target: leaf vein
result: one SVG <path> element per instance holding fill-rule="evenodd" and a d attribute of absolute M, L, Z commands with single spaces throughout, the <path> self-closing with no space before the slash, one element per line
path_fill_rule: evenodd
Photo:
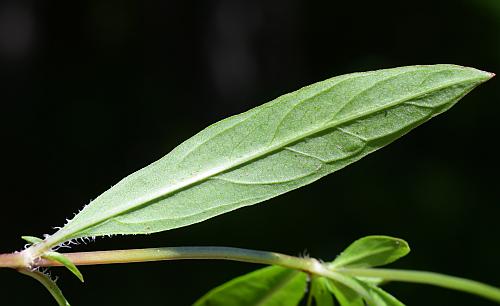
<path fill-rule="evenodd" d="M 354 101 L 360 97 L 361 95 L 374 88 L 382 83 L 396 78 L 408 73 L 414 72 L 416 69 L 412 70 L 409 70 L 380 80 L 376 82 L 370 86 L 364 89 L 349 99 L 333 116 L 333 120 L 335 120 L 338 115 L 348 106 Z"/>

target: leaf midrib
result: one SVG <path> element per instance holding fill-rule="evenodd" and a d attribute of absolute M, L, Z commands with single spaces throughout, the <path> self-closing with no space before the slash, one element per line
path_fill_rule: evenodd
<path fill-rule="evenodd" d="M 253 153 L 235 160 L 231 163 L 222 165 L 204 172 L 173 185 L 170 185 L 146 197 L 139 198 L 117 209 L 112 210 L 102 214 L 100 218 L 89 224 L 80 227 L 72 228 L 70 223 L 59 232 L 50 237 L 54 245 L 65 240 L 65 236 L 75 232 L 81 231 L 104 222 L 110 219 L 140 208 L 156 200 L 166 197 L 175 192 L 204 181 L 214 176 L 233 169 L 244 164 L 283 149 L 287 146 L 300 140 L 313 135 L 345 124 L 396 106 L 406 101 L 414 99 L 446 88 L 452 86 L 471 82 L 475 80 L 480 80 L 483 78 L 477 77 L 445 83 L 439 86 L 422 91 L 416 93 L 396 100 L 390 103 L 361 112 L 353 114 L 343 119 L 322 125 L 300 135 L 270 146 L 267 148 Z"/>

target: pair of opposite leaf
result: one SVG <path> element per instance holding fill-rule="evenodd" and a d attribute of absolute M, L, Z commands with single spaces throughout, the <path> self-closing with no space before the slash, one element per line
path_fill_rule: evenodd
<path fill-rule="evenodd" d="M 371 306 L 405 306 L 401 302 L 378 286 L 384 279 L 364 278 L 357 278 L 342 274 L 342 271 L 354 268 L 369 268 L 388 264 L 406 255 L 410 250 L 407 243 L 403 240 L 385 236 L 369 236 L 358 240 L 352 244 L 331 263 L 324 263 L 328 269 L 339 272 L 340 277 L 332 279 L 316 275 L 309 275 L 304 272 L 276 266 L 267 267 L 237 278 L 210 291 L 196 302 L 193 306 L 228 305 L 290 306 L 297 306 L 307 294 L 307 306 L 335 306 L 337 301 L 340 306 Z"/>
<path fill-rule="evenodd" d="M 142 234 L 163 231 L 196 223 L 226 212 L 263 201 L 300 187 L 342 168 L 397 139 L 415 127 L 448 109 L 475 87 L 491 78 L 493 74 L 470 68 L 452 65 L 430 65 L 426 66 L 412 66 L 343 75 L 308 86 L 238 115 L 227 118 L 210 126 L 178 146 L 163 158 L 127 177 L 95 199 L 62 228 L 44 240 L 31 246 L 26 253 L 33 257 L 50 256 L 53 247 L 76 238 L 118 234 Z M 340 290 L 338 285 L 320 279 L 312 280 L 314 292 L 320 292 Z M 367 287 L 371 295 L 383 294 L 377 288 Z M 55 260 L 64 261 L 59 255 Z"/>
<path fill-rule="evenodd" d="M 52 251 L 46 251 L 41 257 L 45 259 L 59 263 L 68 269 L 72 273 L 82 282 L 84 282 L 83 275 L 79 270 L 73 263 L 73 262 L 64 255 L 58 252 Z M 43 240 L 37 237 L 31 236 L 22 236 L 21 238 L 27 242 L 31 245 L 37 244 L 43 242 Z"/>

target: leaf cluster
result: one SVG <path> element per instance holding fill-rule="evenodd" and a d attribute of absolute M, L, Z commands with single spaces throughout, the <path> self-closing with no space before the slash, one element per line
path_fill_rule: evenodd
<path fill-rule="evenodd" d="M 368 236 L 354 242 L 332 262 L 323 264 L 333 272 L 337 272 L 336 277 L 329 278 L 276 266 L 267 267 L 237 278 L 212 290 L 196 302 L 193 306 L 230 305 L 290 306 L 299 305 L 305 298 L 308 306 L 333 306 L 337 303 L 341 306 L 400 306 L 405 305 L 378 286 L 383 283 L 385 279 L 352 277 L 341 272 L 354 268 L 370 268 L 385 265 L 393 262 L 409 253 L 410 249 L 407 243 L 400 239 L 384 236 Z"/>

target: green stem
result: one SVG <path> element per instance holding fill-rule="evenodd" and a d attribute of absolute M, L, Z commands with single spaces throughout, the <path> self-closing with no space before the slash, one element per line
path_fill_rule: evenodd
<path fill-rule="evenodd" d="M 300 258 L 273 252 L 262 251 L 228 247 L 218 247 L 208 246 L 206 247 L 172 247 L 105 251 L 70 253 L 64 253 L 75 265 L 89 265 L 108 264 L 173 260 L 200 259 L 207 259 L 226 260 L 273 265 L 279 265 L 290 268 L 307 271 L 312 269 L 312 259 Z M 48 266 L 53 263 L 49 261 L 43 260 L 37 264 L 41 266 Z"/>
<path fill-rule="evenodd" d="M 417 283 L 437 286 L 469 293 L 477 295 L 496 302 L 500 303 L 500 288 L 495 287 L 479 282 L 462 278 L 431 272 L 408 270 L 380 269 L 349 269 L 345 268 L 337 270 L 339 273 L 360 277 L 372 277 L 381 278 L 388 281 L 395 281 Z"/>
<path fill-rule="evenodd" d="M 227 260 L 270 265 L 277 265 L 292 269 L 303 271 L 309 274 L 326 277 L 346 285 L 360 294 L 368 298 L 362 288 L 354 288 L 348 276 L 361 277 L 375 277 L 390 281 L 397 281 L 427 284 L 471 293 L 500 303 L 500 289 L 478 282 L 461 278 L 430 272 L 406 270 L 376 269 L 356 269 L 340 268 L 332 270 L 314 258 L 300 258 L 273 252 L 261 251 L 228 247 L 212 247 L 175 247 L 121 250 L 63 253 L 67 258 L 76 265 L 92 265 L 126 263 L 170 260 L 203 259 Z M 61 266 L 61 263 L 42 258 L 25 258 L 26 254 L 22 252 L 8 254 L 0 254 L 0 267 L 7 267 L 21 269 L 31 268 L 25 263 L 31 263 L 32 267 L 40 267 Z"/>
<path fill-rule="evenodd" d="M 352 287 L 347 281 L 345 276 L 330 270 L 314 258 L 300 258 L 273 252 L 261 251 L 228 247 L 170 247 L 166 248 L 158 248 L 104 251 L 86 252 L 63 253 L 74 265 L 92 265 L 126 263 L 155 261 L 174 260 L 197 259 L 211 259 L 226 260 L 271 265 L 277 265 L 292 269 L 303 271 L 309 274 L 323 276 L 332 279 L 349 287 Z M 26 262 L 32 263 L 30 267 L 40 267 L 63 266 L 60 262 L 52 261 L 45 258 L 23 258 L 23 256 L 31 256 L 32 253 L 21 253 L 5 254 L 3 263 L 0 257 L 0 267 L 5 267 L 27 269 Z M 358 291 L 358 288 L 352 288 L 353 290 Z M 360 294 L 365 295 L 361 291 Z"/>
<path fill-rule="evenodd" d="M 311 275 L 316 275 L 325 277 L 336 281 L 343 284 L 368 299 L 372 298 L 361 288 L 353 286 L 352 282 L 343 275 L 335 271 L 330 270 L 316 259 L 312 258 L 301 258 L 274 252 L 262 251 L 229 247 L 222 247 L 208 246 L 206 247 L 176 247 L 154 248 L 87 252 L 64 253 L 65 256 L 76 265 L 92 265 L 126 263 L 193 259 L 216 260 L 225 260 L 270 265 L 276 265 L 305 272 Z M 36 266 L 42 267 L 61 266 L 61 263 L 41 258 L 36 261 Z"/>
<path fill-rule="evenodd" d="M 273 265 L 278 265 L 298 270 L 315 273 L 317 268 L 322 266 L 316 259 L 310 258 L 300 258 L 273 252 L 261 251 L 228 247 L 209 247 L 177 247 L 155 248 L 104 251 L 64 253 L 64 255 L 76 265 L 92 265 L 126 263 L 155 261 L 172 260 L 197 259 L 209 259 L 226 260 Z M 61 263 L 43 258 L 25 258 L 22 256 L 29 256 L 29 253 L 19 252 L 9 254 L 0 254 L 0 267 L 21 268 L 27 268 L 26 262 L 32 262 L 32 267 L 40 267 L 61 266 Z"/>

